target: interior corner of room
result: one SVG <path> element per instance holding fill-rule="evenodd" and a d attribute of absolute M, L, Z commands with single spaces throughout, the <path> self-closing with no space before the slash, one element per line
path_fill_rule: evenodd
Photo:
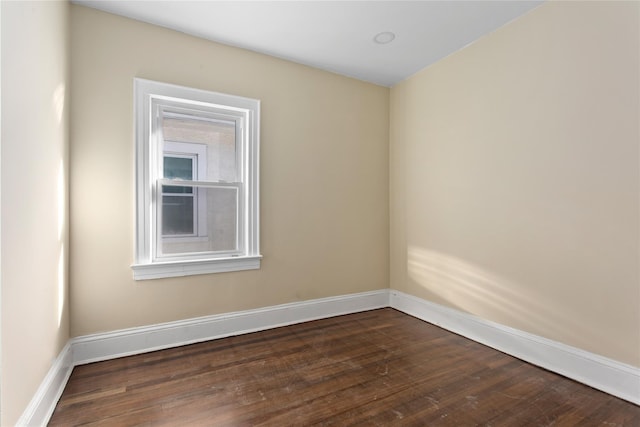
<path fill-rule="evenodd" d="M 190 325 L 212 328 L 233 317 L 235 331 L 246 331 L 349 312 L 390 306 L 490 345 L 515 336 L 503 349 L 527 360 L 523 340 L 615 371 L 629 401 L 640 388 L 640 6 L 637 2 L 547 2 L 484 37 L 390 87 L 359 80 L 67 2 L 1 2 L 1 126 L 0 425 L 13 426 L 27 413 L 45 420 L 50 409 L 37 406 L 58 393 L 73 365 L 146 350 L 128 341 L 127 331 L 153 334 L 154 349 L 172 345 L 166 327 L 185 332 L 182 343 L 223 335 L 191 333 Z M 138 77 L 254 98 L 262 101 L 260 167 L 260 215 L 261 269 L 138 281 L 132 275 L 135 233 L 133 79 Z"/>

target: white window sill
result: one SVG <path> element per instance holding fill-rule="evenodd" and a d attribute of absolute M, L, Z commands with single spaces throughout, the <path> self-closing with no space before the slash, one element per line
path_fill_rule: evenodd
<path fill-rule="evenodd" d="M 135 264 L 131 266 L 133 270 L 135 280 L 145 280 L 161 278 L 174 277 L 225 272 L 259 269 L 261 262 L 262 255 L 254 255 L 256 256 L 235 257 L 201 260 L 160 262 L 144 264 Z"/>

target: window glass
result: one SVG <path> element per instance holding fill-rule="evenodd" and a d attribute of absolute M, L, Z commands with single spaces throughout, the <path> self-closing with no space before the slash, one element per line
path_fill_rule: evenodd
<path fill-rule="evenodd" d="M 194 144 L 205 145 L 207 154 L 206 163 L 206 175 L 199 178 L 204 181 L 214 181 L 235 182 L 239 181 L 236 142 L 236 125 L 234 121 L 228 121 L 194 117 L 188 117 L 184 114 L 179 115 L 165 111 L 163 118 L 163 132 L 164 140 L 173 142 L 176 146 Z M 185 148 L 185 153 L 190 149 Z M 176 150 L 174 145 L 172 151 Z"/>
<path fill-rule="evenodd" d="M 165 236 L 194 235 L 194 199 L 191 195 L 185 196 L 162 195 L 162 234 Z"/>
<path fill-rule="evenodd" d="M 195 234 L 194 203 L 193 187 L 181 186 L 172 186 L 164 185 L 162 188 L 162 236 L 190 236 Z M 191 181 L 193 179 L 194 159 L 187 157 L 172 157 L 164 155 L 163 162 L 164 177 L 171 179 L 182 179 Z"/>
<path fill-rule="evenodd" d="M 172 157 L 165 155 L 163 160 L 164 174 L 164 178 L 175 179 L 180 179 L 191 180 L 194 178 L 193 173 L 193 158 Z"/>
<path fill-rule="evenodd" d="M 200 208 L 201 215 L 194 215 L 192 197 L 169 195 L 163 195 L 162 206 L 163 229 L 164 235 L 161 244 L 161 251 L 163 255 L 173 255 L 185 253 L 199 253 L 229 251 L 238 251 L 238 222 L 237 224 L 239 202 L 238 197 L 238 188 L 234 186 L 226 187 L 211 187 L 202 185 L 192 189 L 197 196 L 196 201 L 205 205 Z M 188 219 L 196 217 L 195 227 L 205 229 L 206 233 L 200 235 L 198 239 L 176 239 L 173 235 L 195 233 L 194 228 L 188 228 L 195 222 Z M 164 229 L 165 226 L 174 228 Z"/>
<path fill-rule="evenodd" d="M 238 217 L 243 213 L 238 209 L 240 186 L 238 179 L 238 163 L 236 145 L 236 122 L 232 120 L 222 120 L 183 110 L 168 109 L 162 109 L 163 173 L 165 179 L 195 181 L 201 185 L 162 185 L 162 208 L 159 213 L 162 220 L 162 230 L 156 256 L 161 257 L 194 254 L 239 251 Z M 220 187 L 220 184 L 231 184 L 231 187 Z"/>

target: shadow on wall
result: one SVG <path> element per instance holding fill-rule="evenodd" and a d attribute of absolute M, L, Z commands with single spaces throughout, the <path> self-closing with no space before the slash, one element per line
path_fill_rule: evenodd
<path fill-rule="evenodd" d="M 557 305 L 515 283 L 491 273 L 473 264 L 449 255 L 417 247 L 409 246 L 408 251 L 408 274 L 419 286 L 448 303 L 451 307 L 499 323 L 553 339 L 569 336 L 584 343 L 590 334 L 585 327 L 573 320 L 569 309 L 562 310 L 554 309 Z"/>

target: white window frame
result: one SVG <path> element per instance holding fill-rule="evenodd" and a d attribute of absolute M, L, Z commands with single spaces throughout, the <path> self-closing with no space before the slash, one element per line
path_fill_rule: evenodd
<path fill-rule="evenodd" d="M 259 138 L 260 100 L 252 99 L 136 78 L 134 82 L 134 101 L 136 160 L 136 236 L 135 261 L 132 267 L 135 280 L 140 280 L 255 269 L 260 268 L 261 258 L 259 247 Z M 173 112 L 196 113 L 235 121 L 237 143 L 236 148 L 239 158 L 238 183 L 220 183 L 215 186 L 239 188 L 239 192 L 238 251 L 212 252 L 204 254 L 183 254 L 172 257 L 157 257 L 157 247 L 160 236 L 158 229 L 160 225 L 156 207 L 161 185 L 175 185 L 162 178 L 162 133 L 158 129 L 158 112 L 165 108 Z M 188 186 L 197 182 L 183 182 Z"/>

